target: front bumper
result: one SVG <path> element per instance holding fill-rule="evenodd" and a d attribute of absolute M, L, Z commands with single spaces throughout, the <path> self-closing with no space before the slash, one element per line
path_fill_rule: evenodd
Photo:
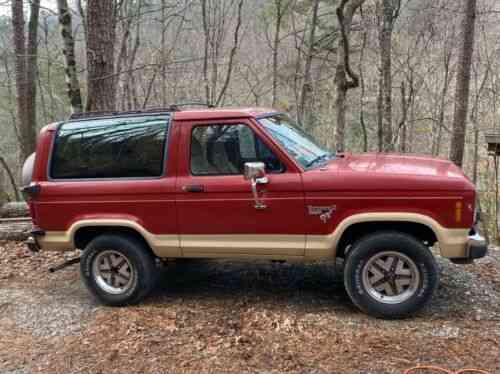
<path fill-rule="evenodd" d="M 488 247 L 485 238 L 480 235 L 476 233 L 475 235 L 470 235 L 467 243 L 467 248 L 468 258 L 472 259 L 472 260 L 481 258 L 486 256 L 488 251 Z"/>
<path fill-rule="evenodd" d="M 466 257 L 460 258 L 451 258 L 450 260 L 455 263 L 460 264 L 468 264 L 472 263 L 476 259 L 482 258 L 486 256 L 488 252 L 488 246 L 486 241 L 484 237 L 483 237 L 477 233 L 473 234 L 474 235 L 469 235 L 468 240 L 466 246 Z"/>

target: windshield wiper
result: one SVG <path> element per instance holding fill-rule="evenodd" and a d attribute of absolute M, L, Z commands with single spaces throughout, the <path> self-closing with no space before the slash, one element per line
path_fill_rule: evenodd
<path fill-rule="evenodd" d="M 316 163 L 330 157 L 331 155 L 330 153 L 326 153 L 324 154 L 319 156 L 315 158 L 306 165 L 306 168 L 308 168 L 315 164 Z"/>

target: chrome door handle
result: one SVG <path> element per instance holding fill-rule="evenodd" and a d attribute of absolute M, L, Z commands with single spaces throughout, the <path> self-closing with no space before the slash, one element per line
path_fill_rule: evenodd
<path fill-rule="evenodd" d="M 190 192 L 195 193 L 204 192 L 204 186 L 202 185 L 185 185 L 187 186 L 183 186 L 182 189 L 185 192 Z"/>
<path fill-rule="evenodd" d="M 270 180 L 266 177 L 262 177 L 260 178 L 253 178 L 251 181 L 251 185 L 252 191 L 254 198 L 255 203 L 254 208 L 260 210 L 268 208 L 264 201 L 261 200 L 258 193 L 257 186 L 257 185 L 262 184 L 267 184 Z"/>

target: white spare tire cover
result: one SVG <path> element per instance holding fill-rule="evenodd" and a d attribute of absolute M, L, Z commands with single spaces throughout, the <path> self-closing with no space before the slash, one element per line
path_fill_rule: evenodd
<path fill-rule="evenodd" d="M 23 186 L 27 186 L 31 183 L 33 172 L 36 153 L 32 153 L 26 160 L 24 163 L 22 170 L 22 184 Z"/>

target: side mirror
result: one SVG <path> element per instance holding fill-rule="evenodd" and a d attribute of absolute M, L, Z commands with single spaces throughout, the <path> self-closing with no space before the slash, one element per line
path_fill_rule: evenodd
<path fill-rule="evenodd" d="M 244 164 L 244 178 L 247 180 L 257 180 L 261 178 L 264 178 L 266 174 L 265 171 L 265 164 L 262 162 L 248 162 Z"/>
<path fill-rule="evenodd" d="M 268 179 L 265 172 L 265 164 L 261 162 L 247 162 L 244 166 L 244 179 L 251 181 L 251 185 L 252 191 L 254 197 L 255 203 L 254 207 L 257 209 L 264 209 L 268 206 L 262 201 L 260 197 L 257 189 L 257 185 L 262 184 L 268 183 Z"/>

